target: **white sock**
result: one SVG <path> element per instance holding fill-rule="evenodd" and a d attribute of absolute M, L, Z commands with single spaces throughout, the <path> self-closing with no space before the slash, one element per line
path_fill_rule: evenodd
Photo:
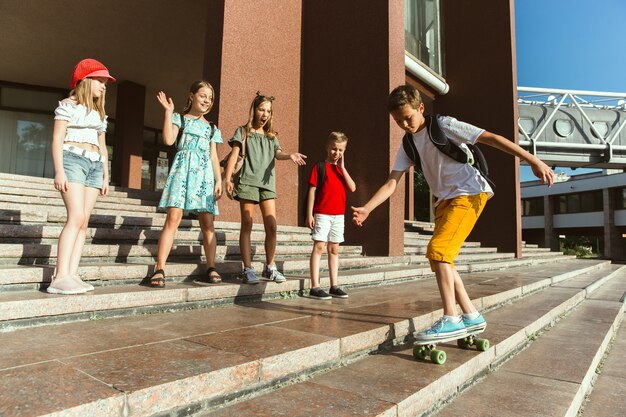
<path fill-rule="evenodd" d="M 458 324 L 461 320 L 461 318 L 457 316 L 454 316 L 444 315 L 444 318 L 448 321 L 453 322 L 451 323 Z"/>
<path fill-rule="evenodd" d="M 477 311 L 475 311 L 471 313 L 467 313 L 463 314 L 463 318 L 464 317 L 468 319 L 473 320 L 477 318 L 481 314 Z"/>

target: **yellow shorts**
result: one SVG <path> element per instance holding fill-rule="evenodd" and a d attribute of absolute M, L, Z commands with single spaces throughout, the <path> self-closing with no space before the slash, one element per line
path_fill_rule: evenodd
<path fill-rule="evenodd" d="M 488 197 L 488 193 L 481 193 L 481 194 L 469 196 L 465 195 L 442 201 L 436 208 L 435 215 L 435 226 L 433 236 L 428 245 L 426 256 L 431 262 L 431 269 L 434 270 L 432 261 L 436 261 L 448 263 L 454 268 L 454 260 L 458 255 L 462 245 L 472 230 L 482 211 L 487 201 Z"/>

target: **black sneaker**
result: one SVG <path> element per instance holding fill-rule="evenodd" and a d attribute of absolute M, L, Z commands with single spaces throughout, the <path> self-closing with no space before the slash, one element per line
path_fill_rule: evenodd
<path fill-rule="evenodd" d="M 322 289 L 320 288 L 312 288 L 310 291 L 309 296 L 310 298 L 322 300 L 328 300 L 332 298 L 331 296 Z"/>
<path fill-rule="evenodd" d="M 348 294 L 342 290 L 342 289 L 337 286 L 334 286 L 330 288 L 329 292 L 332 297 L 343 298 L 348 298 Z"/>

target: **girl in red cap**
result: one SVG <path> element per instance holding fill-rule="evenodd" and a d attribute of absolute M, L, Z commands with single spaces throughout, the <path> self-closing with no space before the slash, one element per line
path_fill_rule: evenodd
<path fill-rule="evenodd" d="M 206 120 L 204 115 L 210 112 L 214 101 L 214 89 L 207 81 L 196 81 L 190 87 L 187 103 L 181 114 L 175 113 L 172 99 L 167 97 L 161 90 L 156 97 L 164 109 L 163 141 L 167 145 L 175 145 L 177 150 L 159 205 L 167 210 L 167 217 L 158 244 L 156 265 L 147 286 L 161 288 L 165 286 L 165 264 L 171 249 L 176 231 L 181 221 L 184 210 L 196 213 L 199 219 L 207 263 L 207 273 L 193 282 L 202 285 L 220 284 L 221 278 L 215 267 L 215 259 L 217 242 L 214 230 L 214 216 L 219 214 L 217 202 L 222 194 L 221 174 L 217 154 L 217 144 L 223 143 L 220 130 L 212 123 Z"/>
<path fill-rule="evenodd" d="M 55 275 L 46 292 L 56 294 L 80 294 L 93 290 L 93 286 L 82 281 L 78 274 L 78 268 L 84 244 L 89 218 L 96 201 L 98 194 L 107 196 L 109 187 L 108 156 L 105 144 L 105 135 L 107 123 L 104 107 L 107 82 L 116 82 L 106 67 L 96 59 L 84 59 L 77 64 L 72 73 L 70 97 L 61 101 L 55 112 L 55 119 L 52 144 L 52 153 L 55 173 L 54 186 L 61 194 L 67 210 L 67 219 L 58 241 L 57 265 Z"/>

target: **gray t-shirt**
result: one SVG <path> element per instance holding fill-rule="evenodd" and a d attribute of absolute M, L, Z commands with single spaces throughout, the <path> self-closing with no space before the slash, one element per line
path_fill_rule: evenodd
<path fill-rule="evenodd" d="M 281 148 L 278 137 L 271 138 L 263 134 L 253 132 L 248 135 L 246 142 L 246 154 L 239 180 L 240 185 L 241 184 L 254 186 L 276 192 L 275 169 L 275 152 Z M 233 136 L 229 141 L 231 148 L 237 141 L 241 146 L 242 138 L 242 129 L 238 127 Z"/>

